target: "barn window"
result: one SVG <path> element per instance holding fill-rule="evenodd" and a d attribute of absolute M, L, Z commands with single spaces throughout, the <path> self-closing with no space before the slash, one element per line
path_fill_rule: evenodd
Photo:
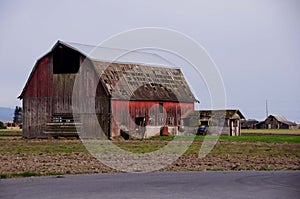
<path fill-rule="evenodd" d="M 159 125 L 164 125 L 165 123 L 165 122 L 164 118 L 160 117 L 159 120 Z"/>
<path fill-rule="evenodd" d="M 173 126 L 174 124 L 174 117 L 169 117 L 168 120 L 168 125 Z"/>
<path fill-rule="evenodd" d="M 80 60 L 79 53 L 76 51 L 64 46 L 60 45 L 56 47 L 53 52 L 53 73 L 56 74 L 62 74 L 77 73 L 79 69 L 80 64 Z"/>

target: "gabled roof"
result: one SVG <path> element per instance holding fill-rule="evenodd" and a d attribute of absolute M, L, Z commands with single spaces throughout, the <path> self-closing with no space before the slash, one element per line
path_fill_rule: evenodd
<path fill-rule="evenodd" d="M 269 115 L 268 118 L 270 117 L 274 117 L 277 121 L 288 125 L 297 125 L 295 123 L 287 120 L 284 116 L 280 115 L 271 114 L 273 115 Z"/>
<path fill-rule="evenodd" d="M 269 116 L 273 116 L 277 121 L 284 122 L 288 121 L 284 116 L 280 115 L 273 115 L 275 114 Z"/>
<path fill-rule="evenodd" d="M 245 119 L 244 115 L 237 109 L 227 109 L 225 110 L 200 110 L 200 118 L 205 117 L 213 117 L 211 116 L 218 117 L 224 117 L 224 115 L 226 119 Z"/>
<path fill-rule="evenodd" d="M 172 68 L 172 64 L 163 58 L 153 53 L 135 52 L 131 52 L 120 57 L 115 61 L 116 56 L 121 54 L 127 53 L 127 51 L 122 49 L 102 48 L 97 47 L 96 51 L 90 54 L 94 50 L 95 46 L 66 42 L 58 41 L 49 52 L 37 61 L 19 98 L 22 99 L 31 78 L 40 60 L 56 49 L 58 45 L 63 45 L 80 53 L 91 61 L 105 88 L 108 94 L 114 99 L 129 100 L 128 97 L 132 100 L 154 100 L 169 101 L 192 102 L 197 101 L 190 89 L 180 69 L 178 68 Z"/>
<path fill-rule="evenodd" d="M 58 41 L 57 44 L 61 44 L 69 47 L 79 52 L 87 57 L 92 60 L 97 61 L 102 61 L 107 62 L 135 64 L 155 66 L 175 66 L 172 63 L 160 56 L 156 54 L 147 52 L 135 51 L 130 51 L 123 49 L 119 49 L 106 47 L 102 47 L 84 44 L 82 44 L 71 42 L 66 42 Z M 56 47 L 55 45 L 52 50 Z"/>

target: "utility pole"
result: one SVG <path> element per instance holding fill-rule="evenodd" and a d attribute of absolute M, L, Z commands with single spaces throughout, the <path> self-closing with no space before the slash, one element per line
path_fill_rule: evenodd
<path fill-rule="evenodd" d="M 266 100 L 266 119 L 269 115 L 268 110 L 268 100 Z"/>

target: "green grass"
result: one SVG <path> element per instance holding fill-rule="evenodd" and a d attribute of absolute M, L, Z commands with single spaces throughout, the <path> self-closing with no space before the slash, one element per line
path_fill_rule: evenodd
<path fill-rule="evenodd" d="M 0 172 L 0 179 L 10 178 L 27 177 L 44 176 L 59 176 L 67 174 L 71 174 L 70 173 L 52 172 L 43 174 L 39 173 L 31 172 L 24 171 L 26 172 L 13 173 L 5 174 L 1 174 Z"/>
<path fill-rule="evenodd" d="M 300 143 L 300 135 L 258 135 L 260 136 L 253 135 L 249 135 L 247 136 L 219 136 L 218 140 L 223 141 L 228 141 L 247 142 L 271 142 L 280 143 L 284 142 L 291 143 Z M 188 136 L 178 136 L 177 135 L 176 140 L 184 140 L 189 141 L 187 140 L 203 141 L 205 137 L 206 136 L 194 136 L 196 137 Z M 155 137 L 148 139 L 151 140 L 155 140 L 170 141 L 174 139 L 174 136 L 165 136 L 161 137 Z M 207 135 L 207 139 L 209 138 Z"/>
<path fill-rule="evenodd" d="M 12 178 L 13 177 L 29 177 L 36 176 L 40 176 L 40 174 L 32 172 L 23 172 L 19 173 L 14 173 L 10 174 Z"/>
<path fill-rule="evenodd" d="M 22 140 L 14 141 L 6 141 L 0 140 L 0 155 L 6 153 L 21 154 L 40 155 L 45 154 L 54 155 L 60 153 L 64 153 L 66 154 L 83 152 L 84 153 L 89 153 L 81 142 L 77 140 L 71 141 L 60 141 L 39 140 L 39 142 Z M 254 144 L 249 144 L 241 142 L 241 144 L 232 144 L 228 142 L 216 144 L 210 154 L 211 155 L 224 155 L 233 154 L 237 155 L 260 156 L 266 157 L 273 156 L 277 156 L 300 157 L 300 146 L 293 143 L 288 144 L 284 138 L 286 144 L 282 145 L 255 144 L 255 142 L 251 142 Z M 126 142 L 122 141 L 112 142 L 116 145 L 125 150 L 136 153 L 146 153 L 158 150 L 163 147 L 169 142 L 165 141 L 154 141 L 149 140 L 145 141 L 128 141 Z M 194 141 L 186 152 L 186 154 L 198 154 L 202 143 L 197 135 L 198 140 Z M 234 137 L 225 137 L 224 135 L 223 139 L 229 139 Z"/>
<path fill-rule="evenodd" d="M 280 143 L 284 142 L 291 143 L 300 143 L 300 136 L 298 135 L 263 135 L 257 136 L 253 135 L 255 136 L 234 136 L 236 137 L 228 136 L 221 136 L 220 139 L 222 141 L 231 141 L 248 142 L 269 142 Z"/>
<path fill-rule="evenodd" d="M 61 153 L 70 153 L 87 152 L 87 151 L 81 142 L 77 140 L 65 142 L 66 141 L 56 141 L 48 140 L 44 139 L 46 140 L 18 140 L 12 141 L 0 140 L 0 154 L 3 153 L 8 153 L 6 152 L 17 154 L 23 153 L 28 154 L 41 154 L 46 153 L 50 154 Z"/>
<path fill-rule="evenodd" d="M 296 144 L 300 143 L 300 136 L 290 135 L 263 135 L 261 136 L 238 136 L 234 137 L 226 136 L 220 136 L 219 139 L 221 141 L 226 141 L 215 145 L 214 149 L 212 150 L 211 155 L 224 155 L 228 154 L 256 156 L 261 156 L 265 157 L 272 156 L 279 156 L 300 157 L 300 150 L 299 146 L 289 145 L 274 145 L 270 146 L 267 144 L 277 143 Z M 170 141 L 175 138 L 172 136 L 166 136 L 162 137 L 154 137 L 147 141 L 118 142 L 114 143 L 118 146 L 125 150 L 136 153 L 146 153 L 157 150 L 163 147 Z M 193 142 L 185 154 L 198 154 L 204 138 L 204 136 L 195 136 Z M 193 137 L 189 136 L 178 136 L 177 139 L 179 140 L 192 141 Z M 229 142 L 240 142 L 240 144 L 232 144 Z M 251 144 L 244 143 L 246 142 L 253 143 Z M 261 143 L 267 143 L 265 144 L 259 144 Z"/>
<path fill-rule="evenodd" d="M 0 179 L 10 178 L 21 177 L 30 177 L 37 176 L 41 176 L 41 174 L 30 172 L 19 172 L 21 173 L 16 173 L 4 174 L 0 174 Z"/>
<path fill-rule="evenodd" d="M 290 134 L 295 133 L 299 133 L 300 135 L 300 129 L 241 129 L 241 134 L 281 134 L 292 133 Z"/>
<path fill-rule="evenodd" d="M 300 158 L 300 148 L 296 146 L 290 145 L 275 145 L 270 146 L 266 145 L 251 145 L 243 144 L 239 145 L 227 144 L 217 144 L 209 154 L 209 156 L 221 156 L 240 155 L 252 157 L 293 157 Z M 193 143 L 186 152 L 186 154 L 198 154 L 201 146 L 201 144 Z"/>
<path fill-rule="evenodd" d="M 147 153 L 158 150 L 166 145 L 169 142 L 162 142 L 164 141 L 159 142 L 141 141 L 135 141 L 125 142 L 119 141 L 121 142 L 113 142 L 115 145 L 127 151 L 129 151 L 135 153 Z"/>
<path fill-rule="evenodd" d="M 83 144 L 78 140 L 27 140 L 19 139 L 13 140 L 3 138 L 5 139 L 0 139 L 0 154 L 4 153 L 25 154 L 42 154 L 71 153 L 75 153 L 82 152 L 87 153 L 87 151 Z M 163 137 L 155 137 L 148 140 L 140 141 L 114 141 L 113 143 L 123 149 L 126 150 L 137 153 L 146 153 L 157 150 L 163 147 L 170 141 L 175 138 L 172 136 L 165 136 Z M 234 137 L 226 136 L 220 136 L 219 139 L 221 141 L 225 141 L 230 142 L 226 145 L 229 145 L 231 141 L 238 142 L 249 142 L 253 143 L 257 142 L 270 143 L 300 143 L 300 136 L 292 135 L 263 135 L 259 136 L 238 136 Z M 189 136 L 178 136 L 175 140 L 191 141 L 198 142 L 203 140 L 205 136 L 197 136 L 193 137 Z"/>
<path fill-rule="evenodd" d="M 22 130 L 20 129 L 0 129 L 0 136 L 21 136 L 22 134 Z"/>
<path fill-rule="evenodd" d="M 0 129 L 0 133 L 11 132 L 22 132 L 22 129 Z"/>

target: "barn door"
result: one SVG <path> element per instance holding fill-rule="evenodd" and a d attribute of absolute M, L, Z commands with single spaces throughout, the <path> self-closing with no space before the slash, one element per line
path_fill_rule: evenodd
<path fill-rule="evenodd" d="M 52 101 L 53 107 L 53 114 L 72 114 L 72 97 L 73 87 L 76 76 L 76 74 L 54 74 L 53 77 L 53 103 Z"/>
<path fill-rule="evenodd" d="M 135 118 L 136 128 L 136 132 L 138 133 L 138 137 L 139 136 L 143 139 L 145 137 L 146 129 L 146 118 L 144 117 L 137 117 Z"/>

